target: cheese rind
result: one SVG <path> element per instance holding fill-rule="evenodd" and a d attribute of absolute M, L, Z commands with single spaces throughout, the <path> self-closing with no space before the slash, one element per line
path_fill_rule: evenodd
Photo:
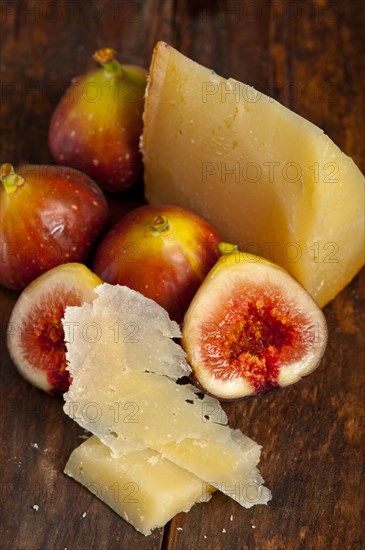
<path fill-rule="evenodd" d="M 188 512 L 195 503 L 208 501 L 211 497 L 211 493 L 214 489 L 191 474 L 155 452 L 149 449 L 127 453 L 118 459 L 112 457 L 110 449 L 100 442 L 97 437 L 92 436 L 73 451 L 66 465 L 64 472 L 87 488 L 139 531 L 145 535 L 149 535 L 153 529 L 164 526 L 172 517 L 181 512 Z"/>
<path fill-rule="evenodd" d="M 146 197 L 149 202 L 175 204 L 189 209 L 206 218 L 219 232 L 225 241 L 238 244 L 240 249 L 266 258 L 282 266 L 299 280 L 320 306 L 324 306 L 350 281 L 364 263 L 364 178 L 357 166 L 316 126 L 267 96 L 233 79 L 227 80 L 187 58 L 163 42 L 158 42 L 153 56 L 146 96 L 142 145 Z"/>

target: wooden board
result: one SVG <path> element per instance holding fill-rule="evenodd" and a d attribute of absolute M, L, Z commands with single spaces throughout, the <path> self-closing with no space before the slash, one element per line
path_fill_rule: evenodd
<path fill-rule="evenodd" d="M 248 400 L 224 405 L 232 426 L 240 428 L 264 447 L 260 469 L 274 496 L 269 505 L 245 510 L 222 494 L 215 494 L 209 504 L 195 506 L 189 514 L 180 514 L 164 528 L 145 538 L 75 482 L 61 473 L 71 450 L 83 440 L 83 431 L 62 413 L 62 399 L 51 397 L 30 386 L 18 375 L 9 358 L 5 343 L 7 322 L 17 293 L 0 288 L 1 379 L 1 547 L 22 550 L 51 549 L 199 550 L 364 549 L 361 522 L 363 518 L 364 314 L 364 270 L 325 310 L 330 332 L 328 349 L 319 369 L 300 384 Z M 116 47 L 124 61 L 148 66 L 155 41 L 162 39 L 226 77 L 231 76 L 256 86 L 323 128 L 338 145 L 357 162 L 361 169 L 365 169 L 363 104 L 364 90 L 363 65 L 364 19 L 362 2 L 265 0 L 258 1 L 104 0 L 50 2 L 46 0 L 3 0 L 1 11 L 1 162 L 52 162 L 47 146 L 47 128 L 52 111 L 71 78 L 92 66 L 91 53 L 102 46 Z M 142 189 L 123 197 L 109 197 L 114 219 L 143 201 Z"/>

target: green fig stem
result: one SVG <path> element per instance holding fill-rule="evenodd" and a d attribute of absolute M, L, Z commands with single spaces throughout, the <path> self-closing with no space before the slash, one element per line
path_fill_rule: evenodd
<path fill-rule="evenodd" d="M 19 175 L 15 173 L 14 168 L 11 164 L 5 163 L 0 166 L 0 180 L 3 184 L 7 193 L 10 194 L 14 193 L 18 187 L 22 186 L 25 182 L 24 178 Z"/>
<path fill-rule="evenodd" d="M 93 59 L 102 65 L 102 66 L 108 74 L 116 76 L 123 76 L 124 71 L 121 65 L 114 57 L 116 53 L 115 49 L 109 48 L 104 48 L 94 52 Z"/>
<path fill-rule="evenodd" d="M 222 242 L 221 241 L 218 245 L 218 250 L 222 256 L 229 254 L 234 253 L 238 251 L 238 246 L 234 244 Z"/>
<path fill-rule="evenodd" d="M 155 233 L 162 233 L 165 231 L 169 230 L 170 226 L 168 219 L 163 215 L 159 214 L 155 216 L 155 217 L 152 221 L 149 227 L 150 232 Z"/>

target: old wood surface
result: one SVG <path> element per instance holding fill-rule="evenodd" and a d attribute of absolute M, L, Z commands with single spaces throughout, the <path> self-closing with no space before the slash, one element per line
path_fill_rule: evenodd
<path fill-rule="evenodd" d="M 364 549 L 361 524 L 363 516 L 364 311 L 364 270 L 325 310 L 329 328 L 329 345 L 321 366 L 309 378 L 292 387 L 249 400 L 225 405 L 232 426 L 240 428 L 264 447 L 260 469 L 274 496 L 269 505 L 245 510 L 221 494 L 215 494 L 208 504 L 195 506 L 189 514 L 180 514 L 164 528 L 145 538 L 75 482 L 61 473 L 71 450 L 81 442 L 82 431 L 62 411 L 62 400 L 45 395 L 19 377 L 7 353 L 5 337 L 7 323 L 17 293 L 0 288 L 1 366 L 1 517 L 0 546 L 12 550 L 104 550 L 121 549 L 207 550 Z M 52 111 L 71 78 L 93 65 L 89 54 L 106 45 L 116 47 L 124 61 L 148 66 L 155 41 L 163 38 L 194 59 L 215 69 L 218 73 L 244 81 L 273 96 L 323 128 L 364 170 L 363 61 L 364 21 L 362 1 L 293 0 L 238 1 L 102 0 L 50 2 L 46 0 L 3 0 L 1 12 L 1 161 L 43 163 L 52 161 L 47 147 L 47 128 Z M 141 191 L 121 199 L 111 198 L 114 219 L 143 199 Z"/>

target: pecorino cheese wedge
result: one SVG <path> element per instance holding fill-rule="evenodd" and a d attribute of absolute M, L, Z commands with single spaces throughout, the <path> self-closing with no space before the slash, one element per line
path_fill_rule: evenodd
<path fill-rule="evenodd" d="M 263 256 L 287 269 L 300 282 L 322 307 L 347 285 L 364 263 L 364 177 L 352 160 L 342 152 L 321 129 L 267 96 L 231 78 L 227 80 L 186 57 L 164 42 L 159 42 L 154 50 L 146 96 L 142 145 L 146 199 L 152 203 L 175 204 L 190 209 L 208 220 L 219 232 L 225 241 L 237 244 L 240 250 Z"/>

